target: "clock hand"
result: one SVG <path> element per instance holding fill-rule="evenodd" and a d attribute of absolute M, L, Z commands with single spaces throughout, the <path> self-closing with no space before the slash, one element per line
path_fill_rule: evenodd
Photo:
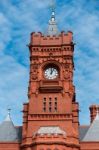
<path fill-rule="evenodd" d="M 49 73 L 51 76 L 51 72 L 52 72 L 50 67 L 49 69 Z"/>
<path fill-rule="evenodd" d="M 53 71 L 52 67 L 51 70 L 51 76 L 53 72 Z"/>

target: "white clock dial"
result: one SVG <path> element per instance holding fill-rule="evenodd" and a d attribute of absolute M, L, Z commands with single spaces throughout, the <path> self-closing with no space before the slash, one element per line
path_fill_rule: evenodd
<path fill-rule="evenodd" d="M 45 72 L 45 77 L 48 79 L 53 79 L 57 78 L 58 74 L 58 70 L 57 69 L 53 67 L 50 67 L 46 69 Z"/>

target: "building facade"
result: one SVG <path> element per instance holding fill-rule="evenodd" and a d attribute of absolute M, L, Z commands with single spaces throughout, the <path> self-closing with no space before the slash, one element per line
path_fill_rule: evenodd
<path fill-rule="evenodd" d="M 52 9 L 51 19 L 50 19 L 47 33 L 45 36 L 42 32 L 34 33 L 36 32 L 31 33 L 31 39 L 29 44 L 30 56 L 30 75 L 28 93 L 29 103 L 24 103 L 23 112 L 23 125 L 18 127 L 14 126 L 9 113 L 7 117 L 0 126 L 0 150 L 99 150 L 99 118 L 97 108 L 99 107 L 95 105 L 90 106 L 91 122 L 90 126 L 80 126 L 79 121 L 79 105 L 76 100 L 76 96 L 75 87 L 73 84 L 74 60 L 73 62 L 74 52 L 73 34 L 70 30 L 67 33 L 58 31 L 57 25 L 55 17 L 55 11 L 56 10 Z"/>

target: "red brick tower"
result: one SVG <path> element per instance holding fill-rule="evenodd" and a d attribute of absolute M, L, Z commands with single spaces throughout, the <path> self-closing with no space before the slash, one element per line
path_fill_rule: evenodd
<path fill-rule="evenodd" d="M 74 46 L 72 34 L 70 31 L 66 33 L 64 32 L 58 33 L 57 26 L 55 20 L 55 13 L 53 9 L 51 19 L 49 22 L 49 26 L 47 35 L 43 35 L 41 32 L 31 34 L 31 40 L 29 45 L 30 53 L 30 73 L 29 90 L 28 95 L 29 99 L 29 103 L 24 104 L 23 115 L 24 113 L 23 120 L 23 127 L 22 142 L 21 149 L 24 150 L 56 150 L 54 149 L 61 150 L 77 150 L 79 149 L 78 126 L 79 128 L 78 113 L 79 108 L 75 98 L 75 88 L 73 84 L 73 71 L 74 67 L 73 58 Z"/>

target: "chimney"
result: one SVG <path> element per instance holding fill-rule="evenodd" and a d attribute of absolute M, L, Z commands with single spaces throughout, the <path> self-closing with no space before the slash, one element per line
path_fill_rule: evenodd
<path fill-rule="evenodd" d="M 92 123 L 96 116 L 98 110 L 99 112 L 99 105 L 92 105 L 89 107 L 90 113 L 90 123 Z"/>

